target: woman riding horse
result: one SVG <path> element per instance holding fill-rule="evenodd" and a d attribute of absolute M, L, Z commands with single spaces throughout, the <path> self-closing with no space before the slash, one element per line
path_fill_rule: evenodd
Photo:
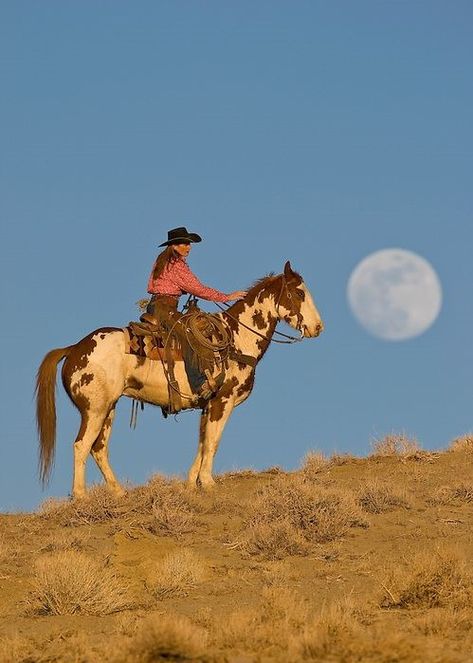
<path fill-rule="evenodd" d="M 141 321 L 147 323 L 156 329 L 170 330 L 180 315 L 177 311 L 178 302 L 181 295 L 187 293 L 208 301 L 221 302 L 226 302 L 243 298 L 247 293 L 241 290 L 227 294 L 215 289 L 203 285 L 193 273 L 185 260 L 190 252 L 192 243 L 197 243 L 201 241 L 201 237 L 197 234 L 188 232 L 185 227 L 179 227 L 168 231 L 168 240 L 159 245 L 167 247 L 157 256 L 148 280 L 148 292 L 151 296 L 146 311 L 141 317 Z M 212 389 L 206 382 L 206 376 L 195 369 L 189 351 L 184 350 L 184 357 L 189 378 L 196 391 L 206 399 L 212 395 Z"/>

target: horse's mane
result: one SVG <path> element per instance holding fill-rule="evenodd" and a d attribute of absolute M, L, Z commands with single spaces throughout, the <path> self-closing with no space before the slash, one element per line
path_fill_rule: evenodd
<path fill-rule="evenodd" d="M 249 286 L 248 291 L 249 294 L 253 292 L 259 290 L 265 285 L 276 278 L 275 272 L 271 272 L 257 279 Z"/>
<path fill-rule="evenodd" d="M 248 289 L 248 294 L 252 294 L 256 291 L 260 290 L 265 286 L 277 279 L 280 275 L 277 275 L 273 272 L 271 272 L 266 275 L 255 280 L 252 284 Z M 293 272 L 294 276 L 302 281 L 302 277 L 297 272 Z"/>

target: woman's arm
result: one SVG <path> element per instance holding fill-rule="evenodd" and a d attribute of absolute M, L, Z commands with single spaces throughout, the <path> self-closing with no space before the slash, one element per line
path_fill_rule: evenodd
<path fill-rule="evenodd" d="M 173 265 L 172 274 L 169 275 L 173 282 L 182 290 L 197 297 L 210 301 L 221 302 L 231 301 L 245 295 L 244 291 L 239 291 L 228 294 L 222 292 L 204 285 L 195 275 L 184 260 L 179 260 Z"/>

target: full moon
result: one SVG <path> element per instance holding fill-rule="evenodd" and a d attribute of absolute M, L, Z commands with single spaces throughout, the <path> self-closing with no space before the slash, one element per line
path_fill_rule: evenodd
<path fill-rule="evenodd" d="M 399 249 L 384 249 L 369 255 L 356 266 L 349 279 L 347 289 L 348 301 L 355 317 L 365 329 L 378 338 L 391 341 L 400 341 L 415 337 L 426 331 L 433 323 L 440 312 L 442 300 L 442 290 L 439 278 L 430 263 L 422 257 L 410 251 Z"/>

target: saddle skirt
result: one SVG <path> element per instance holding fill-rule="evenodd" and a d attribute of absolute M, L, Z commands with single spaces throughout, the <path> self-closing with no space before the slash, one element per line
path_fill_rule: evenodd
<path fill-rule="evenodd" d="M 134 322 L 130 322 L 128 326 L 123 329 L 125 340 L 125 353 L 152 360 L 156 360 L 166 362 L 170 355 L 174 361 L 183 361 L 183 353 L 181 347 L 172 347 L 168 349 L 164 350 L 164 338 L 157 332 L 152 332 L 139 323 Z"/>

